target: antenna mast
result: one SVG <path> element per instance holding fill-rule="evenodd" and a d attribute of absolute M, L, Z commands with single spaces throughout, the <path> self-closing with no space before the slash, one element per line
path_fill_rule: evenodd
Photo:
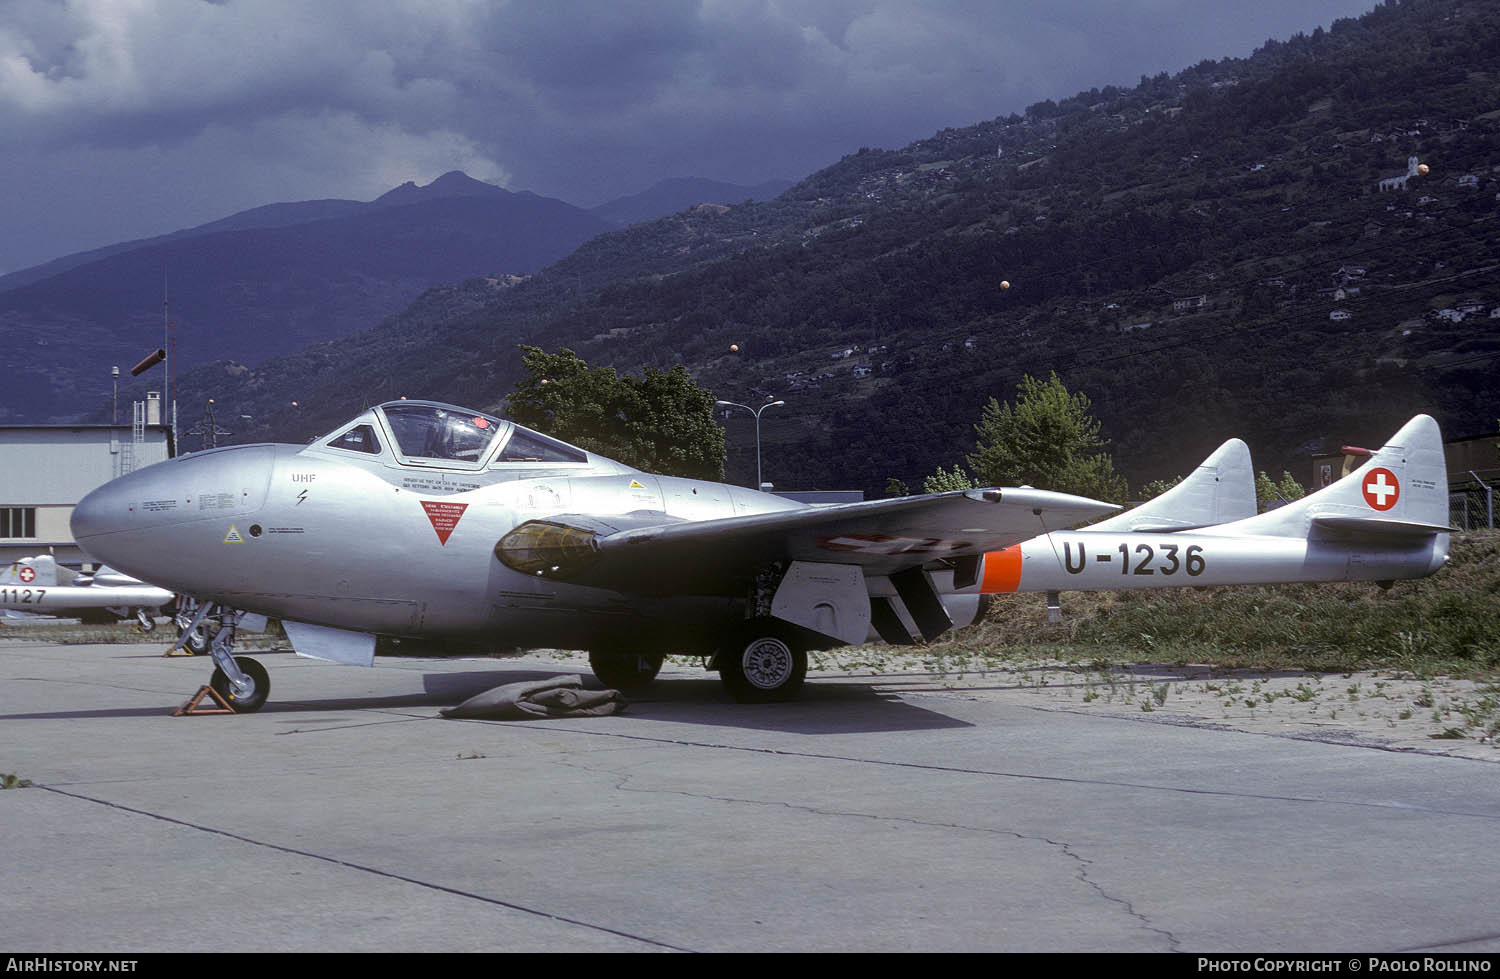
<path fill-rule="evenodd" d="M 162 349 L 166 352 L 167 360 L 164 381 L 164 400 L 169 406 L 171 402 L 171 381 L 170 372 L 173 365 L 171 357 L 170 324 L 168 309 L 168 271 L 164 260 L 163 277 L 163 306 L 164 340 Z"/>
<path fill-rule="evenodd" d="M 164 259 L 163 274 L 163 301 L 164 343 L 162 348 L 166 357 L 164 368 L 163 397 L 164 407 L 168 415 L 162 420 L 171 430 L 171 441 L 175 446 L 177 435 L 177 414 L 175 396 L 176 391 L 175 378 L 176 357 L 174 324 L 169 316 L 168 269 Z"/>

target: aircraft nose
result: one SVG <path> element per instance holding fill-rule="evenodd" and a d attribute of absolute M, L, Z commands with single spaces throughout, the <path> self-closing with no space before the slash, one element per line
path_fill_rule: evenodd
<path fill-rule="evenodd" d="M 118 478 L 88 493 L 76 506 L 71 517 L 72 536 L 92 558 L 146 580 L 162 578 L 161 570 L 175 568 L 180 562 L 180 551 L 198 541 L 193 530 L 208 527 L 207 536 L 222 522 L 218 540 L 231 523 L 257 511 L 265 501 L 275 446 L 260 445 L 229 448 L 181 457 L 144 468 Z"/>
<path fill-rule="evenodd" d="M 70 521 L 72 536 L 81 543 L 105 535 L 127 529 L 130 512 L 129 504 L 126 500 L 127 493 L 117 486 L 117 480 L 97 488 L 89 493 L 75 506 Z"/>

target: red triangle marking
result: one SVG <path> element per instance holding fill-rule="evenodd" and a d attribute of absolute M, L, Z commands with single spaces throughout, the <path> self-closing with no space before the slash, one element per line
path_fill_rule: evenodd
<path fill-rule="evenodd" d="M 469 504 L 433 501 L 419 501 L 427 514 L 441 544 L 445 545 Z"/>

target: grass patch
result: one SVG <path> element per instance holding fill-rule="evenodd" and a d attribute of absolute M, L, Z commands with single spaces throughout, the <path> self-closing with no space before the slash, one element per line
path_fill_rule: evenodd
<path fill-rule="evenodd" d="M 149 633 L 140 629 L 133 619 L 101 625 L 76 623 L 54 620 L 35 621 L 22 619 L 7 619 L 0 623 L 0 639 L 20 639 L 53 642 L 65 645 L 104 644 L 161 643 L 163 651 L 177 639 L 177 630 L 173 625 L 160 623 Z M 271 626 L 266 633 L 237 632 L 236 644 L 266 646 L 286 642 L 285 638 L 277 626 Z"/>

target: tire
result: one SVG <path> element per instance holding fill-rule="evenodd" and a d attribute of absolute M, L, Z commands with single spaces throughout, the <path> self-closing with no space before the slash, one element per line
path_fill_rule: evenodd
<path fill-rule="evenodd" d="M 589 651 L 590 666 L 596 678 L 607 687 L 619 690 L 630 690 L 645 687 L 656 677 L 663 664 L 664 656 L 658 654 L 602 651 Z"/>
<path fill-rule="evenodd" d="M 182 646 L 194 656 L 206 654 L 211 646 L 211 640 L 206 623 L 200 623 L 198 627 L 187 634 Z"/>
<path fill-rule="evenodd" d="M 721 680 L 735 700 L 741 703 L 763 703 L 787 701 L 796 697 L 803 685 L 807 668 L 807 647 L 793 630 L 774 620 L 756 618 L 733 632 L 718 659 Z"/>
<path fill-rule="evenodd" d="M 266 669 L 254 659 L 241 656 L 234 659 L 239 669 L 250 679 L 252 688 L 243 696 L 236 695 L 227 675 L 219 668 L 215 668 L 210 685 L 229 705 L 237 713 L 252 713 L 258 711 L 266 702 L 271 687 Z"/>

